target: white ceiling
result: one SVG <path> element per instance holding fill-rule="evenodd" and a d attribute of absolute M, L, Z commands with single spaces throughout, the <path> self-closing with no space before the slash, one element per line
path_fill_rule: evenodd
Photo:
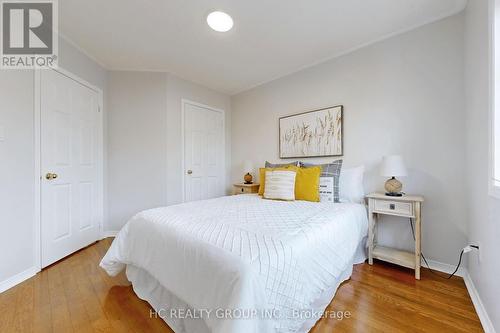
<path fill-rule="evenodd" d="M 467 0 L 203 0 L 59 0 L 60 32 L 108 69 L 126 70 L 165 71 L 225 93 L 234 94 L 328 59 L 363 45 L 459 12 L 465 7 Z M 225 34 L 212 31 L 206 24 L 206 15 L 213 10 L 223 10 L 234 18 L 234 28 Z"/>

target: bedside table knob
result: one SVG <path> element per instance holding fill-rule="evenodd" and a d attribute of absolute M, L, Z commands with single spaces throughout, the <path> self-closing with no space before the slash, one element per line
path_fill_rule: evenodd
<path fill-rule="evenodd" d="M 191 170 L 187 170 L 187 174 L 190 175 L 194 172 Z"/>

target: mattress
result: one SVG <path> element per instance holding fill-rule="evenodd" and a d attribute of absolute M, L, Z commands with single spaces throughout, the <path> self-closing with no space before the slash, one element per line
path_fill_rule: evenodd
<path fill-rule="evenodd" d="M 101 266 L 111 275 L 117 274 L 127 266 L 136 268 L 148 275 L 152 281 L 175 297 L 174 306 L 187 306 L 208 312 L 217 309 L 224 309 L 223 316 L 213 315 L 202 318 L 208 332 L 306 332 L 315 322 L 297 314 L 320 306 L 324 309 L 331 299 L 317 303 L 326 295 L 333 296 L 338 284 L 349 277 L 353 262 L 360 261 L 357 251 L 366 236 L 368 223 L 366 209 L 362 204 L 347 204 L 316 203 L 301 201 L 288 202 L 265 200 L 256 195 L 240 195 L 188 203 L 145 211 L 138 214 L 129 221 L 119 233 L 101 262 Z M 155 300 L 149 295 L 140 294 L 141 283 L 133 286 L 139 296 L 144 297 L 154 306 L 164 306 L 162 299 Z M 252 315 L 240 317 L 236 314 L 246 313 Z"/>

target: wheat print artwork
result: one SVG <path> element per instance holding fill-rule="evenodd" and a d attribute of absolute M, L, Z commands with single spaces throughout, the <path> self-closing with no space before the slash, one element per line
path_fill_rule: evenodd
<path fill-rule="evenodd" d="M 339 156 L 343 155 L 343 137 L 342 128 L 343 106 L 337 106 L 308 112 L 280 118 L 279 123 L 280 147 L 280 158 L 316 157 L 329 156 Z"/>

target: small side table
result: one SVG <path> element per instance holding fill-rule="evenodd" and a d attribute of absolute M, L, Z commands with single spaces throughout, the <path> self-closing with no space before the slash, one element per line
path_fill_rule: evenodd
<path fill-rule="evenodd" d="M 258 193 L 259 188 L 260 184 L 256 183 L 248 184 L 243 183 L 239 183 L 237 184 L 233 184 L 234 192 L 235 195 L 241 194 Z"/>
<path fill-rule="evenodd" d="M 421 214 L 422 204 L 425 199 L 421 196 L 413 196 L 405 195 L 401 197 L 397 197 L 387 196 L 382 193 L 373 193 L 367 196 L 369 207 L 369 233 L 368 240 L 369 264 L 373 265 L 373 258 L 389 262 L 415 270 L 415 279 L 420 279 L 421 256 L 421 225 L 422 221 Z M 415 223 L 415 252 L 409 252 L 387 247 L 376 245 L 376 234 L 378 219 L 380 215 L 388 215 L 409 218 Z"/>

